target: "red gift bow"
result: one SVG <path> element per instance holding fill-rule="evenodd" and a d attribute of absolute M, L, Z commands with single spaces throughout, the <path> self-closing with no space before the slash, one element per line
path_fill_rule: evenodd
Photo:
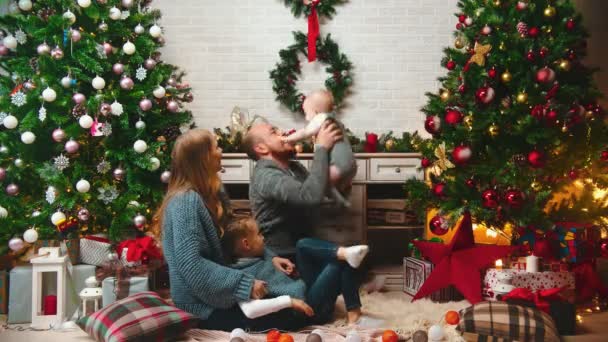
<path fill-rule="evenodd" d="M 141 261 L 145 263 L 151 260 L 163 258 L 159 249 L 156 244 L 156 241 L 152 237 L 146 236 L 147 237 L 138 238 L 131 240 L 127 240 L 120 243 L 117 247 L 118 256 L 122 255 L 123 248 L 128 248 L 126 257 L 128 262 L 132 262 Z"/>
<path fill-rule="evenodd" d="M 513 290 L 506 295 L 502 296 L 502 300 L 506 301 L 510 299 L 518 300 L 522 300 L 534 302 L 537 308 L 547 313 L 551 312 L 550 311 L 550 305 L 549 300 L 561 300 L 560 296 L 558 294 L 565 288 L 556 288 L 541 290 L 534 292 L 527 288 L 517 288 Z"/>
<path fill-rule="evenodd" d="M 312 0 L 310 4 L 311 8 L 311 12 L 308 18 L 308 61 L 311 62 L 315 61 L 317 57 L 316 42 L 320 33 L 319 21 L 317 12 L 316 8 L 320 0 Z"/>

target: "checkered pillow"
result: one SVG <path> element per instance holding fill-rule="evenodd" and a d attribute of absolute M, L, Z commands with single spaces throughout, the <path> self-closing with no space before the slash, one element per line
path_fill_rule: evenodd
<path fill-rule="evenodd" d="M 462 333 L 470 333 L 501 338 L 508 340 L 525 341 L 533 341 L 560 342 L 560 336 L 553 320 L 548 314 L 534 308 L 526 307 L 510 304 L 503 302 L 481 302 L 460 311 L 461 318 L 458 328 Z M 467 341 L 472 341 L 475 339 L 467 339 Z"/>
<path fill-rule="evenodd" d="M 165 341 L 179 336 L 187 330 L 196 326 L 199 321 L 196 317 L 184 311 L 170 305 L 153 292 L 142 292 L 115 302 L 92 314 L 79 320 L 77 324 L 90 336 L 97 341 L 113 342 L 134 341 Z"/>

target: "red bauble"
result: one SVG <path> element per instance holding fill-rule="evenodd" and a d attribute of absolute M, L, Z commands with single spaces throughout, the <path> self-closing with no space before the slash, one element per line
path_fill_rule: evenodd
<path fill-rule="evenodd" d="M 570 50 L 569 49 L 567 58 L 571 61 L 577 60 L 576 59 L 577 57 L 575 52 L 574 50 Z"/>
<path fill-rule="evenodd" d="M 528 36 L 533 37 L 531 38 L 536 38 L 538 35 L 540 31 L 539 31 L 538 27 L 530 27 L 528 31 Z"/>
<path fill-rule="evenodd" d="M 456 29 L 459 30 L 460 30 L 465 26 L 461 23 L 457 23 L 456 25 Z"/>
<path fill-rule="evenodd" d="M 555 80 L 555 75 L 556 77 L 555 71 L 548 67 L 544 67 L 537 71 L 536 76 L 536 81 L 540 83 L 545 83 L 545 84 L 554 82 Z"/>
<path fill-rule="evenodd" d="M 470 178 L 466 180 L 465 183 L 469 188 L 473 188 L 476 187 L 476 183 L 474 179 L 472 178 Z"/>
<path fill-rule="evenodd" d="M 544 58 L 548 55 L 549 51 L 547 48 L 544 47 L 540 49 L 539 54 L 541 58 Z"/>
<path fill-rule="evenodd" d="M 545 111 L 545 109 L 543 105 L 537 105 L 533 107 L 531 111 L 531 116 L 539 120 L 543 118 Z"/>
<path fill-rule="evenodd" d="M 462 122 L 463 118 L 463 114 L 459 111 L 454 109 L 448 109 L 446 113 L 445 119 L 446 123 L 450 124 L 451 125 L 456 125 Z"/>
<path fill-rule="evenodd" d="M 446 67 L 449 70 L 454 70 L 456 66 L 456 63 L 453 61 L 451 60 L 447 62 Z"/>
<path fill-rule="evenodd" d="M 445 183 L 438 183 L 434 185 L 433 186 L 432 191 L 435 196 L 442 197 L 445 195 Z"/>
<path fill-rule="evenodd" d="M 573 19 L 571 18 L 567 20 L 566 25 L 566 29 L 570 31 L 571 29 L 572 31 L 575 27 L 575 23 Z"/>
<path fill-rule="evenodd" d="M 460 23 L 464 23 L 467 17 L 465 14 L 461 14 L 460 16 L 459 14 L 459 21 Z"/>
<path fill-rule="evenodd" d="M 431 166 L 431 161 L 427 158 L 422 158 L 421 162 L 421 166 L 422 168 L 426 168 L 430 166 Z"/>
<path fill-rule="evenodd" d="M 499 196 L 496 190 L 490 189 L 486 189 L 482 194 L 482 203 L 483 207 L 491 209 L 497 208 L 498 206 Z"/>
<path fill-rule="evenodd" d="M 577 170 L 573 169 L 568 172 L 568 177 L 573 180 L 576 180 L 578 178 L 579 174 Z"/>
<path fill-rule="evenodd" d="M 425 121 L 425 128 L 427 132 L 434 135 L 439 133 L 440 132 L 441 124 L 441 120 L 438 116 L 432 115 L 434 116 L 428 116 Z"/>
<path fill-rule="evenodd" d="M 462 145 L 455 148 L 452 153 L 452 159 L 456 164 L 460 165 L 464 164 L 469 161 L 472 155 L 472 151 L 470 147 L 465 145 Z"/>
<path fill-rule="evenodd" d="M 534 150 L 529 153 L 527 158 L 529 163 L 531 167 L 536 168 L 541 168 L 545 165 L 545 161 L 546 162 L 544 153 L 541 152 L 537 150 Z"/>
<path fill-rule="evenodd" d="M 460 319 L 458 312 L 454 311 L 448 311 L 445 316 L 445 320 L 447 324 L 453 325 L 457 325 L 459 323 Z"/>
<path fill-rule="evenodd" d="M 439 236 L 446 234 L 449 230 L 449 226 L 447 220 L 443 217 L 439 215 L 436 215 L 431 219 L 429 223 L 429 227 L 432 233 Z"/>
<path fill-rule="evenodd" d="M 281 335 L 280 331 L 276 330 L 272 330 L 268 332 L 266 340 L 268 341 L 266 342 L 278 342 L 279 339 Z"/>
<path fill-rule="evenodd" d="M 545 113 L 545 119 L 547 123 L 547 124 L 554 125 L 556 124 L 559 117 L 559 113 L 554 109 L 552 109 Z"/>
<path fill-rule="evenodd" d="M 383 332 L 382 338 L 382 342 L 398 342 L 399 338 L 399 336 L 394 331 L 390 330 L 387 330 Z"/>
<path fill-rule="evenodd" d="M 492 102 L 495 96 L 495 92 L 493 88 L 488 86 L 487 86 L 479 88 L 476 92 L 476 98 L 478 102 L 485 104 Z"/>
<path fill-rule="evenodd" d="M 604 161 L 608 161 L 608 150 L 606 150 L 601 152 L 601 160 Z"/>
<path fill-rule="evenodd" d="M 514 208 L 521 208 L 525 199 L 525 196 L 523 192 L 518 190 L 508 190 L 506 194 L 505 195 L 505 200 L 510 207 Z"/>
<path fill-rule="evenodd" d="M 463 94 L 465 93 L 467 89 L 465 85 L 463 84 L 461 84 L 458 89 L 459 93 Z"/>
<path fill-rule="evenodd" d="M 493 67 L 489 70 L 488 71 L 488 76 L 491 78 L 495 78 L 497 74 L 497 72 L 495 68 Z"/>

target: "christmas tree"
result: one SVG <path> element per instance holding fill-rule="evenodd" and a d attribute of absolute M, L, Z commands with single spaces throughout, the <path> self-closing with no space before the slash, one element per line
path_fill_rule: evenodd
<path fill-rule="evenodd" d="M 131 0 L 21 0 L 10 4 L 10 14 L 1 17 L 0 74 L 0 177 L 3 187 L 0 197 L 0 246 L 19 249 L 22 236 L 28 243 L 40 238 L 48 239 L 103 232 L 116 241 L 126 232 L 145 231 L 154 211 L 162 198 L 169 176 L 171 144 L 191 120 L 191 113 L 183 109 L 183 103 L 192 101 L 189 86 L 181 82 L 183 74 L 175 66 L 161 62 L 159 49 L 164 43 L 161 27 L 157 23 L 161 12 L 149 8 L 149 1 Z"/>
<path fill-rule="evenodd" d="M 508 223 L 520 227 L 550 228 L 557 221 L 606 224 L 608 209 L 607 185 L 608 137 L 604 113 L 597 103 L 600 94 L 592 78 L 594 70 L 584 66 L 581 62 L 586 52 L 586 33 L 571 1 L 561 0 L 517 1 L 497 0 L 460 0 L 454 47 L 446 49 L 442 64 L 448 70 L 447 75 L 439 79 L 442 86 L 438 93 L 429 93 L 423 111 L 426 115 L 425 128 L 434 138 L 419 146 L 423 155 L 422 165 L 428 172 L 427 183 L 411 180 L 406 185 L 410 205 L 419 208 L 437 208 L 440 212 L 431 219 L 431 229 L 446 227 L 468 208 L 476 220 L 497 228 L 503 228 Z"/>

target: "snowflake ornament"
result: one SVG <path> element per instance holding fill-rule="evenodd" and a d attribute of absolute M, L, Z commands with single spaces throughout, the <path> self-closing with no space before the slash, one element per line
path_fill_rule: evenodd
<path fill-rule="evenodd" d="M 136 75 L 135 77 L 140 81 L 142 81 L 146 79 L 147 75 L 147 70 L 141 66 L 136 70 Z"/>
<path fill-rule="evenodd" d="M 22 45 L 26 43 L 27 41 L 27 36 L 25 32 L 22 30 L 20 29 L 16 31 L 14 35 L 18 43 Z"/>
<path fill-rule="evenodd" d="M 118 102 L 115 100 L 111 105 L 111 113 L 116 116 L 119 116 L 123 114 L 124 108 L 123 110 L 123 105 Z"/>
<path fill-rule="evenodd" d="M 38 117 L 41 122 L 42 122 L 46 119 L 47 115 L 47 111 L 45 107 L 43 106 L 41 106 L 40 110 L 39 108 Z"/>
<path fill-rule="evenodd" d="M 49 186 L 47 189 L 45 196 L 46 200 L 49 204 L 53 204 L 56 200 L 56 190 L 53 186 Z"/>
<path fill-rule="evenodd" d="M 106 173 L 111 169 L 111 165 L 107 161 L 103 160 L 97 165 L 97 172 L 101 174 L 105 174 Z"/>
<path fill-rule="evenodd" d="M 126 20 L 130 15 L 130 11 L 128 10 L 124 10 L 126 11 L 122 11 L 120 20 Z"/>
<path fill-rule="evenodd" d="M 3 126 L 3 123 L 4 117 L 5 119 L 8 115 L 8 113 L 4 112 L 0 112 L 0 126 Z"/>
<path fill-rule="evenodd" d="M 11 103 L 16 106 L 19 107 L 20 107 L 26 104 L 27 102 L 26 95 L 20 90 L 12 95 L 11 96 Z"/>
<path fill-rule="evenodd" d="M 106 59 L 107 57 L 107 56 L 104 49 L 103 45 L 99 44 L 96 46 L 96 50 L 98 54 L 98 58 L 102 59 Z"/>
<path fill-rule="evenodd" d="M 101 131 L 102 135 L 106 136 L 110 136 L 112 133 L 112 125 L 108 122 L 102 126 Z"/>
<path fill-rule="evenodd" d="M 54 158 L 54 164 L 55 168 L 61 171 L 62 171 L 68 167 L 69 167 L 69 159 L 62 154 L 58 155 L 60 156 Z"/>
<path fill-rule="evenodd" d="M 99 192 L 98 199 L 104 202 L 106 205 L 110 203 L 115 200 L 118 196 L 118 192 L 115 186 L 105 186 L 107 187 L 97 189 Z"/>

